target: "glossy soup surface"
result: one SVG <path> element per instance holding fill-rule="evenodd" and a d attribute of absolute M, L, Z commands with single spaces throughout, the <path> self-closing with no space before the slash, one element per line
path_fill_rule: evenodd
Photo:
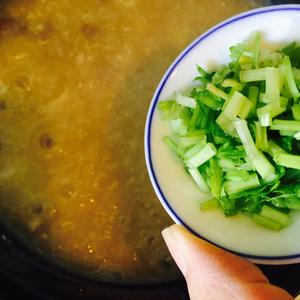
<path fill-rule="evenodd" d="M 227 17 L 257 5 L 254 1 L 228 0 L 74 0 L 12 0 L 2 2 L 0 12 L 0 219 L 15 230 L 37 249 L 58 262 L 92 276 L 109 280 L 141 281 L 174 279 L 178 277 L 178 273 L 160 236 L 160 231 L 171 222 L 164 212 L 150 185 L 144 162 L 143 139 L 145 116 L 154 90 L 166 68 L 184 47 L 206 29 Z"/>

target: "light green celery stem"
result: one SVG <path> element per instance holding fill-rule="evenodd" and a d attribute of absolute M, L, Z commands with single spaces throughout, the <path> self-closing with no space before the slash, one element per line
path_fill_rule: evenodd
<path fill-rule="evenodd" d="M 173 119 L 171 120 L 170 121 L 170 127 L 173 132 L 177 134 L 183 135 L 187 134 L 187 130 L 188 131 L 186 122 L 182 119 Z"/>
<path fill-rule="evenodd" d="M 300 121 L 300 104 L 294 104 L 292 107 L 292 111 L 294 119 Z"/>
<path fill-rule="evenodd" d="M 216 155 L 217 151 L 214 145 L 210 143 L 208 143 L 199 153 L 187 160 L 185 162 L 188 168 L 196 168 L 198 167 L 207 161 L 211 158 Z"/>
<path fill-rule="evenodd" d="M 266 80 L 266 73 L 267 68 L 260 68 L 260 69 L 242 70 L 239 73 L 240 81 L 243 82 L 248 82 L 261 81 Z"/>
<path fill-rule="evenodd" d="M 257 155 L 256 156 L 252 158 L 251 162 L 254 166 L 257 171 L 261 176 L 261 177 L 267 181 L 273 181 L 276 176 L 275 169 L 273 166 L 262 152 L 258 151 Z"/>
<path fill-rule="evenodd" d="M 227 100 L 228 96 L 228 94 L 223 91 L 212 84 L 210 83 L 208 83 L 206 87 L 207 90 L 216 96 L 222 98 L 223 100 Z"/>
<path fill-rule="evenodd" d="M 239 120 L 234 122 L 237 132 L 237 133 L 245 149 L 247 155 L 249 159 L 257 171 L 261 176 L 264 179 L 268 180 L 272 180 L 275 176 L 275 170 L 271 163 L 268 160 L 264 155 L 264 154 L 257 149 L 250 133 L 249 129 L 245 120 Z"/>
<path fill-rule="evenodd" d="M 205 134 L 201 134 L 203 135 L 196 136 L 186 137 L 188 136 L 183 137 L 179 137 L 177 140 L 177 141 L 180 146 L 180 147 L 184 148 L 195 145 L 203 140 L 206 141 L 206 137 Z"/>
<path fill-rule="evenodd" d="M 300 131 L 300 121 L 292 120 L 286 120 L 274 119 L 270 127 L 271 130 L 278 130 L 295 131 Z"/>
<path fill-rule="evenodd" d="M 206 140 L 204 139 L 202 140 L 191 148 L 184 153 L 184 159 L 186 159 L 186 160 L 193 157 L 194 156 L 200 152 L 206 145 Z"/>
<path fill-rule="evenodd" d="M 271 125 L 272 121 L 272 119 L 282 113 L 287 109 L 286 102 L 287 98 L 281 97 L 277 100 L 274 100 L 274 101 L 262 107 L 257 109 L 257 114 L 261 125 L 266 127 Z"/>
<path fill-rule="evenodd" d="M 190 97 L 183 96 L 182 94 L 177 91 L 174 93 L 174 97 L 177 103 L 180 105 L 191 108 L 195 108 L 196 107 L 196 103 L 195 99 L 194 99 Z"/>
<path fill-rule="evenodd" d="M 255 144 L 257 148 L 257 149 L 261 149 L 262 140 L 262 136 L 261 129 L 262 128 L 259 123 L 260 122 L 255 122 Z"/>
<path fill-rule="evenodd" d="M 219 198 L 222 187 L 222 178 L 223 176 L 222 171 L 217 162 L 216 159 L 212 158 L 209 160 L 210 166 L 210 186 L 212 195 L 216 198 Z"/>
<path fill-rule="evenodd" d="M 296 140 L 300 140 L 300 132 L 298 132 L 293 135 L 293 136 Z"/>
<path fill-rule="evenodd" d="M 238 114 L 239 117 L 243 119 L 246 119 L 249 115 L 252 109 L 253 105 L 253 104 L 250 100 L 245 97 L 244 98 L 243 105 L 240 110 Z"/>
<path fill-rule="evenodd" d="M 222 112 L 218 117 L 216 120 L 216 122 L 225 133 L 233 137 L 236 137 L 236 130 L 234 124 L 234 120 L 233 120 L 229 118 Z M 235 120 L 237 119 L 236 117 Z"/>
<path fill-rule="evenodd" d="M 230 119 L 232 120 L 236 118 L 243 105 L 243 99 L 244 101 L 242 94 L 241 94 L 238 92 L 234 92 L 232 96 L 228 99 L 224 105 L 223 104 L 222 110 L 224 114 L 225 115 Z"/>
<path fill-rule="evenodd" d="M 241 55 L 241 57 L 239 59 L 239 64 L 245 65 L 245 64 L 253 66 L 252 65 L 252 60 L 250 56 L 245 55 Z"/>
<path fill-rule="evenodd" d="M 245 170 L 233 169 L 234 170 L 229 170 L 226 172 L 225 179 L 231 181 L 240 181 L 241 179 L 245 181 L 247 181 L 249 178 L 250 174 Z"/>
<path fill-rule="evenodd" d="M 287 56 L 286 55 L 283 59 L 283 64 L 282 62 L 284 77 L 285 75 L 286 82 L 289 88 L 292 95 L 295 100 L 299 98 L 300 94 L 298 89 L 294 78 L 290 60 L 291 59 Z"/>
<path fill-rule="evenodd" d="M 188 171 L 194 180 L 196 184 L 197 184 L 201 191 L 206 193 L 209 192 L 209 188 L 205 180 L 197 168 L 192 168 L 194 169 L 188 169 Z"/>
<path fill-rule="evenodd" d="M 252 64 L 248 64 L 244 63 L 246 64 L 240 64 L 240 69 L 243 70 L 251 70 L 252 68 Z"/>
<path fill-rule="evenodd" d="M 266 127 L 262 127 L 259 122 L 255 122 L 256 136 L 256 146 L 257 148 L 262 150 L 265 151 L 269 148 L 267 133 L 267 129 Z"/>
<path fill-rule="evenodd" d="M 261 125 L 262 126 L 267 127 L 271 125 L 272 123 L 272 109 L 268 106 L 270 105 L 265 105 L 267 106 L 262 107 L 258 109 L 257 108 L 257 113 L 259 121 Z"/>
<path fill-rule="evenodd" d="M 250 86 L 249 89 L 248 94 L 248 98 L 253 104 L 251 111 L 252 116 L 254 113 L 255 115 L 256 110 L 257 102 L 259 94 L 259 90 L 257 86 Z"/>
<path fill-rule="evenodd" d="M 276 152 L 274 156 L 274 161 L 279 165 L 289 168 L 298 169 L 300 170 L 300 156 L 286 153 L 280 153 Z"/>
<path fill-rule="evenodd" d="M 282 225 L 270 219 L 269 219 L 257 214 L 254 214 L 251 216 L 254 221 L 258 224 L 269 229 L 276 231 L 280 231 L 282 229 Z"/>
<path fill-rule="evenodd" d="M 252 108 L 252 102 L 246 97 L 240 93 L 236 91 L 235 91 L 231 97 L 225 103 L 222 108 L 223 113 L 230 119 L 233 120 L 238 116 L 244 119 L 248 116 Z"/>
<path fill-rule="evenodd" d="M 269 147 L 269 143 L 267 129 L 266 127 L 262 127 L 261 130 L 261 150 L 266 151 Z"/>
<path fill-rule="evenodd" d="M 245 149 L 246 153 L 250 159 L 251 159 L 257 155 L 258 150 L 256 147 L 251 135 L 246 121 L 238 119 L 238 120 L 234 122 L 238 135 Z"/>
<path fill-rule="evenodd" d="M 200 101 L 207 106 L 214 110 L 220 110 L 223 104 L 223 101 L 217 100 L 210 96 L 206 95 L 201 95 L 201 93 L 198 97 L 199 102 Z"/>
<path fill-rule="evenodd" d="M 274 101 L 279 99 L 280 95 L 281 88 L 280 79 L 280 72 L 278 68 L 277 68 L 270 67 L 266 68 L 266 96 Z"/>
<path fill-rule="evenodd" d="M 286 153 L 286 151 L 279 146 L 272 140 L 270 140 L 268 144 L 269 144 L 269 147 L 267 151 L 270 155 L 274 158 L 277 153 Z"/>
<path fill-rule="evenodd" d="M 183 153 L 182 149 L 178 146 L 176 142 L 171 139 L 170 137 L 166 136 L 165 137 L 164 135 L 163 140 L 167 146 L 179 156 L 182 157 Z"/>
<path fill-rule="evenodd" d="M 282 212 L 269 206 L 265 205 L 264 205 L 261 210 L 260 215 L 264 217 L 272 220 L 280 224 L 284 227 L 288 226 L 291 222 L 291 219 L 289 215 Z"/>
<path fill-rule="evenodd" d="M 234 79 L 228 78 L 230 79 L 226 79 L 221 83 L 222 87 L 227 88 L 227 87 L 231 87 L 233 90 L 237 91 L 241 91 L 243 87 L 241 83 Z"/>
<path fill-rule="evenodd" d="M 200 206 L 201 211 L 205 211 L 212 210 L 218 208 L 218 203 L 217 199 L 213 198 L 214 199 L 210 199 L 201 203 Z"/>
<path fill-rule="evenodd" d="M 261 35 L 257 33 L 256 33 L 254 45 L 253 60 L 253 64 L 256 69 L 259 63 L 260 52 L 261 46 Z"/>
<path fill-rule="evenodd" d="M 188 127 L 189 131 L 191 131 L 195 129 L 199 118 L 200 118 L 201 114 L 201 109 L 199 105 L 197 105 L 193 112 L 193 114 Z"/>
<path fill-rule="evenodd" d="M 242 180 L 227 181 L 224 183 L 224 187 L 227 194 L 230 195 L 241 192 L 245 190 L 246 190 L 260 186 L 260 183 L 257 175 L 255 174 L 251 174 L 247 180 Z"/>
<path fill-rule="evenodd" d="M 280 130 L 279 133 L 281 136 L 292 136 L 297 132 L 294 131 Z"/>

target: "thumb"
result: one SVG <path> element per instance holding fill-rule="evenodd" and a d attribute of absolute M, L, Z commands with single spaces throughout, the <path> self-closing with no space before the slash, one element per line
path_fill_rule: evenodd
<path fill-rule="evenodd" d="M 191 300 L 209 300 L 213 299 L 234 300 L 236 299 L 241 300 L 289 300 L 293 299 L 287 292 L 277 287 L 270 284 L 267 279 L 255 265 L 239 257 L 218 248 L 205 241 L 202 240 L 193 235 L 179 225 L 173 225 L 165 230 L 161 233 L 175 261 L 186 279 Z"/>

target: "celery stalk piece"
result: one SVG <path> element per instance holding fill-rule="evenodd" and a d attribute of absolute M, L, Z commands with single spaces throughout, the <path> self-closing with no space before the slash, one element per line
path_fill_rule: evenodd
<path fill-rule="evenodd" d="M 177 140 L 177 141 L 180 146 L 180 147 L 185 148 L 191 146 L 193 146 L 199 143 L 203 140 L 206 141 L 205 133 L 201 135 L 194 136 L 188 137 L 189 136 L 179 137 Z"/>
<path fill-rule="evenodd" d="M 267 74 L 267 68 L 260 68 L 260 69 L 242 70 L 239 73 L 240 81 L 243 82 L 248 82 L 261 81 L 266 80 Z"/>
<path fill-rule="evenodd" d="M 178 135 L 183 135 L 187 134 L 188 130 L 187 125 L 184 121 L 183 119 L 172 119 L 174 120 L 170 120 L 170 124 L 171 130 L 175 133 L 180 134 Z"/>
<path fill-rule="evenodd" d="M 269 145 L 268 140 L 266 127 L 262 127 L 259 122 L 255 122 L 256 135 L 256 139 L 255 141 L 257 149 L 261 149 L 262 151 L 266 151 L 269 149 Z"/>
<path fill-rule="evenodd" d="M 300 131 L 298 132 L 293 135 L 293 136 L 296 140 L 300 140 Z"/>
<path fill-rule="evenodd" d="M 245 53 L 242 53 L 244 54 L 240 56 L 239 60 L 239 64 L 248 64 L 252 65 L 252 58 L 249 56 L 245 55 Z"/>
<path fill-rule="evenodd" d="M 201 114 L 201 109 L 199 105 L 198 104 L 194 110 L 193 114 L 190 121 L 189 120 L 188 130 L 191 131 L 195 129 L 198 121 Z"/>
<path fill-rule="evenodd" d="M 292 111 L 294 119 L 300 121 L 300 104 L 294 104 L 292 107 Z"/>
<path fill-rule="evenodd" d="M 246 153 L 250 160 L 253 165 L 262 178 L 268 180 L 272 180 L 275 176 L 275 170 L 271 163 L 268 160 L 256 147 L 251 135 L 249 129 L 245 120 L 238 120 L 234 122 L 237 132 L 237 133 L 245 149 Z"/>
<path fill-rule="evenodd" d="M 294 135 L 296 132 L 295 131 L 281 130 L 280 129 L 279 134 L 282 136 L 294 136 Z"/>
<path fill-rule="evenodd" d="M 221 98 L 225 100 L 228 98 L 228 94 L 223 91 L 212 84 L 210 83 L 208 83 L 206 87 L 207 90 L 216 96 Z"/>
<path fill-rule="evenodd" d="M 279 165 L 289 168 L 297 169 L 300 170 L 300 156 L 286 153 L 282 153 L 276 152 L 274 156 L 274 161 Z"/>
<path fill-rule="evenodd" d="M 239 119 L 234 122 L 237 133 L 245 149 L 246 153 L 250 159 L 254 158 L 257 154 L 258 153 L 258 149 L 256 147 L 251 135 L 246 121 L 244 120 Z"/>
<path fill-rule="evenodd" d="M 278 223 L 284 227 L 288 226 L 291 222 L 291 219 L 289 215 L 282 212 L 269 206 L 265 205 L 264 205 L 259 215 L 269 219 L 270 219 Z"/>
<path fill-rule="evenodd" d="M 251 160 L 251 161 L 255 168 L 262 178 L 266 180 L 267 181 L 273 181 L 276 176 L 275 168 L 273 166 L 269 161 L 264 155 L 262 152 L 258 151 L 257 155 Z"/>
<path fill-rule="evenodd" d="M 237 92 L 234 92 L 234 94 L 228 100 L 224 109 L 222 108 L 224 115 L 226 115 L 229 119 L 234 120 L 237 116 L 242 108 L 244 103 L 244 97 L 241 93 Z"/>
<path fill-rule="evenodd" d="M 214 158 L 212 158 L 209 160 L 210 166 L 210 185 L 211 193 L 215 198 L 219 198 L 222 187 L 222 181 L 223 175 L 222 171 L 217 162 Z"/>
<path fill-rule="evenodd" d="M 177 103 L 183 106 L 191 108 L 195 108 L 196 107 L 196 103 L 195 99 L 194 99 L 190 97 L 183 96 L 182 94 L 177 91 L 174 93 L 174 97 Z"/>
<path fill-rule="evenodd" d="M 185 162 L 188 168 L 196 168 L 198 167 L 207 161 L 211 158 L 216 155 L 217 151 L 214 145 L 210 143 L 209 143 L 195 155 L 187 160 Z"/>
<path fill-rule="evenodd" d="M 237 91 L 241 91 L 243 87 L 241 83 L 234 79 L 229 78 L 227 79 L 226 79 L 221 83 L 222 87 L 227 88 L 227 87 L 231 87 L 233 90 Z"/>
<path fill-rule="evenodd" d="M 262 91 L 259 95 L 259 102 L 263 103 L 268 104 L 272 102 L 272 98 L 270 98 L 266 93 L 262 93 Z"/>
<path fill-rule="evenodd" d="M 213 198 L 214 199 L 210 199 L 205 201 L 200 204 L 200 208 L 202 212 L 206 211 L 211 210 L 218 208 L 218 203 L 217 199 Z"/>
<path fill-rule="evenodd" d="M 251 63 L 245 64 L 247 63 L 243 64 L 240 64 L 240 69 L 243 70 L 251 70 L 252 68 L 252 64 Z"/>
<path fill-rule="evenodd" d="M 201 141 L 192 147 L 192 148 L 185 152 L 183 156 L 185 160 L 187 160 L 191 158 L 197 154 L 206 146 L 206 142 L 205 140 L 201 140 Z"/>
<path fill-rule="evenodd" d="M 197 168 L 189 168 L 188 171 L 190 175 L 191 175 L 195 182 L 197 184 L 201 191 L 206 193 L 210 191 L 208 186 L 205 180 L 198 170 Z"/>
<path fill-rule="evenodd" d="M 282 225 L 270 219 L 264 217 L 258 214 L 254 214 L 251 216 L 254 221 L 258 224 L 269 229 L 276 231 L 280 231 L 282 229 Z"/>
<path fill-rule="evenodd" d="M 257 174 L 255 173 L 256 174 L 251 174 L 247 180 L 243 180 L 241 179 L 239 180 L 227 181 L 224 183 L 224 187 L 227 194 L 230 195 L 238 193 L 242 191 L 258 187 L 260 184 Z"/>
<path fill-rule="evenodd" d="M 252 109 L 253 105 L 253 104 L 248 98 L 244 96 L 243 105 L 240 110 L 238 114 L 239 117 L 243 119 L 246 119 L 249 115 Z"/>
<path fill-rule="evenodd" d="M 181 158 L 183 154 L 183 151 L 182 150 L 177 144 L 174 140 L 167 136 L 164 136 L 163 139 L 164 143 L 174 152 Z"/>
<path fill-rule="evenodd" d="M 270 155 L 274 158 L 277 153 L 286 153 L 286 151 L 279 146 L 272 140 L 270 140 L 268 144 L 269 144 L 269 147 L 267 151 Z"/>
<path fill-rule="evenodd" d="M 299 90 L 298 89 L 294 78 L 290 60 L 291 59 L 287 56 L 286 55 L 283 59 L 282 67 L 284 76 L 288 87 L 295 100 L 299 98 L 300 96 Z"/>
<path fill-rule="evenodd" d="M 238 116 L 242 118 L 247 118 L 252 108 L 252 103 L 249 99 L 239 92 L 235 91 L 231 97 L 225 103 L 222 108 L 224 115 L 226 115 L 229 119 L 234 120 Z"/>
<path fill-rule="evenodd" d="M 252 103 L 251 115 L 254 115 L 256 111 L 256 108 L 259 94 L 259 90 L 257 86 L 250 86 L 249 89 L 248 94 L 248 98 Z"/>
<path fill-rule="evenodd" d="M 270 107 L 268 107 L 264 106 L 266 107 L 262 107 L 258 109 L 257 108 L 257 113 L 261 126 L 266 127 L 270 126 L 272 123 L 272 111 Z"/>
<path fill-rule="evenodd" d="M 273 130 L 278 130 L 295 131 L 300 131 L 300 121 L 292 120 L 286 120 L 274 119 L 271 125 L 270 129 Z"/>
<path fill-rule="evenodd" d="M 286 111 L 287 107 L 286 105 L 281 105 L 281 103 L 285 103 L 286 98 L 282 97 L 279 98 L 279 99 L 272 102 L 262 107 L 257 109 L 257 114 L 261 125 L 267 127 L 271 125 L 272 121 L 272 119 L 285 111 Z"/>
<path fill-rule="evenodd" d="M 243 181 L 247 181 L 248 180 L 250 175 L 248 171 L 244 170 L 234 169 L 233 170 L 229 170 L 226 172 L 225 179 L 231 181 L 240 181 L 242 179 Z"/>
<path fill-rule="evenodd" d="M 280 72 L 278 68 L 271 67 L 267 67 L 269 68 L 266 68 L 266 97 L 272 99 L 272 101 L 278 100 L 280 96 L 281 87 L 280 82 Z"/>
<path fill-rule="evenodd" d="M 223 113 L 221 113 L 216 120 L 216 122 L 221 128 L 225 133 L 233 137 L 236 137 L 236 132 L 234 124 L 234 121 L 238 118 L 235 118 L 235 120 L 232 120 L 229 118 Z"/>

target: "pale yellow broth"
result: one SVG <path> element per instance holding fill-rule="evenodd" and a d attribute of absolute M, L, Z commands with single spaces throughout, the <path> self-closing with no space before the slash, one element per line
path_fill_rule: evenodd
<path fill-rule="evenodd" d="M 108 280 L 141 281 L 178 279 L 179 274 L 161 238 L 160 231 L 171 223 L 152 190 L 145 167 L 143 149 L 143 135 L 146 113 L 154 90 L 166 68 L 184 47 L 206 29 L 229 16 L 258 5 L 255 1 L 226 0 L 127 0 L 11 0 L 2 3 L 0 17 L 0 206 L 1 220 L 27 240 L 32 247 L 61 264 L 88 275 Z"/>

